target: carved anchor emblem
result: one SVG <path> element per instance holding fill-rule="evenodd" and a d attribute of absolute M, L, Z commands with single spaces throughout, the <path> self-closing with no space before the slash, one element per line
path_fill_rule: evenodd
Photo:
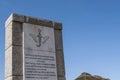
<path fill-rule="evenodd" d="M 42 30 L 38 29 L 38 35 L 35 35 L 31 33 L 29 34 L 31 37 L 35 42 L 37 47 L 39 47 L 46 42 L 49 38 L 49 36 L 45 36 L 43 37 L 41 33 L 41 31 Z"/>
<path fill-rule="evenodd" d="M 41 30 L 39 28 L 38 31 L 39 32 L 37 36 L 38 40 L 38 44 L 35 46 L 40 47 L 41 45 L 41 38 L 42 40 Z"/>

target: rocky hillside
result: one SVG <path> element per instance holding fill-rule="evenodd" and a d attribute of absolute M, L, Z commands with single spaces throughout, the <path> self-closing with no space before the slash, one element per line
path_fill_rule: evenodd
<path fill-rule="evenodd" d="M 88 73 L 85 72 L 83 73 L 76 79 L 74 80 L 109 80 L 111 79 L 101 77 L 101 76 L 94 75 L 94 76 Z"/>

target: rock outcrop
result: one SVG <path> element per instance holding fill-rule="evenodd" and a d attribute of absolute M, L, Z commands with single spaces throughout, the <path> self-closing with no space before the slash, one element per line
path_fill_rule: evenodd
<path fill-rule="evenodd" d="M 76 79 L 74 80 L 109 80 L 111 79 L 100 77 L 102 76 L 94 75 L 94 76 L 88 73 L 84 72 Z"/>

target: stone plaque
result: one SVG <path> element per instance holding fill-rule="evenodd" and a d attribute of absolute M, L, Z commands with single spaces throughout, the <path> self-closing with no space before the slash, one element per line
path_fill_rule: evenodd
<path fill-rule="evenodd" d="M 41 25 L 36 25 L 25 23 L 23 25 L 23 37 L 24 35 L 23 42 L 24 43 L 23 47 L 24 53 L 23 51 L 24 57 L 24 79 L 27 80 L 57 80 L 57 75 L 56 58 L 55 51 L 54 34 L 54 29 L 49 27 L 39 26 Z"/>

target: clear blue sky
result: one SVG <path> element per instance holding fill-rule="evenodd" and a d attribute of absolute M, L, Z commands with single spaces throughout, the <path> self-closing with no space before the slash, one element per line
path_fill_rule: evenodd
<path fill-rule="evenodd" d="M 57 21 L 59 21 L 63 23 L 63 31 L 64 51 L 65 58 L 66 76 L 67 80 L 73 80 L 77 77 L 83 72 L 88 72 L 92 74 L 101 75 L 101 76 L 110 78 L 112 80 L 120 80 L 120 1 L 118 0 L 0 0 L 0 80 L 4 80 L 4 35 L 5 31 L 4 25 L 5 21 L 11 13 L 16 13 L 35 17 L 52 20 Z"/>

